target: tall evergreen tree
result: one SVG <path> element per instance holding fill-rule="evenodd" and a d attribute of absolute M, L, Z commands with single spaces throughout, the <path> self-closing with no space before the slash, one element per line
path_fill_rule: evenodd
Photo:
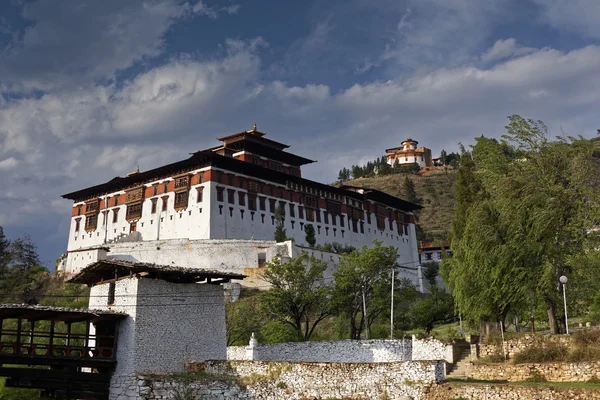
<path fill-rule="evenodd" d="M 274 240 L 279 243 L 287 240 L 286 229 L 284 229 L 284 224 L 285 218 L 283 206 L 281 204 L 276 208 L 274 216 L 275 220 L 275 225 Z"/>
<path fill-rule="evenodd" d="M 315 230 L 312 224 L 306 224 L 304 228 L 305 232 L 305 238 L 310 247 L 314 247 L 316 243 Z"/>
<path fill-rule="evenodd" d="M 422 200 L 417 194 L 414 183 L 407 175 L 404 179 L 403 184 L 403 188 L 404 199 L 415 204 L 420 204 Z"/>

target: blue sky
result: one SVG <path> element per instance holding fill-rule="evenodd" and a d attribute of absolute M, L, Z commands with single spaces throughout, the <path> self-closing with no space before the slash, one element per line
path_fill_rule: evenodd
<path fill-rule="evenodd" d="M 138 165 L 144 170 L 187 157 L 187 153 L 216 145 L 215 138 L 253 127 L 254 122 L 272 138 L 292 145 L 291 151 L 319 161 L 304 170 L 308 178 L 332 183 L 341 167 L 371 160 L 410 135 L 437 155 L 442 148 L 452 152 L 478 135 L 501 136 L 508 115 L 517 114 L 546 121 L 552 135 L 596 135 L 600 105 L 600 8 L 596 0 L 378 0 L 276 1 L 242 0 L 209 1 L 185 0 L 28 1 L 14 0 L 0 4 L 0 185 L 0 224 L 11 238 L 28 232 L 37 244 L 48 268 L 66 248 L 70 203 L 59 195 L 127 174 Z"/>

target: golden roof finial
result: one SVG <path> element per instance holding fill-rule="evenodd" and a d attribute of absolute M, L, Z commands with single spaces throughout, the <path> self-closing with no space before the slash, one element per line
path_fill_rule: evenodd
<path fill-rule="evenodd" d="M 136 173 L 140 173 L 139 166 L 138 164 L 136 167 Z"/>
<path fill-rule="evenodd" d="M 257 126 L 255 122 L 252 130 L 254 132 L 258 131 L 257 130 Z"/>

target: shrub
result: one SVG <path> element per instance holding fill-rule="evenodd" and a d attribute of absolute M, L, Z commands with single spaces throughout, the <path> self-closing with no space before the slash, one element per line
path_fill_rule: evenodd
<path fill-rule="evenodd" d="M 579 346 L 586 346 L 593 345 L 600 346 L 600 330 L 584 330 L 575 332 L 572 336 L 574 343 Z"/>
<path fill-rule="evenodd" d="M 478 361 L 482 363 L 503 363 L 506 361 L 504 357 L 500 354 L 493 354 L 486 357 L 481 357 Z"/>
<path fill-rule="evenodd" d="M 514 360 L 515 363 L 533 363 L 548 362 L 567 361 L 569 356 L 568 348 L 564 345 L 556 343 L 548 343 L 546 344 L 540 344 L 532 346 L 515 355 Z"/>

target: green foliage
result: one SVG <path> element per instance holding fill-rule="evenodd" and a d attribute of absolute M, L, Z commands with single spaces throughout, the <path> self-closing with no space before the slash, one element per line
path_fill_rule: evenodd
<path fill-rule="evenodd" d="M 299 340 L 309 340 L 315 328 L 330 312 L 328 297 L 330 289 L 322 284 L 323 274 L 326 268 L 326 263 L 304 254 L 284 263 L 278 258 L 269 263 L 263 277 L 265 281 L 271 284 L 272 288 L 261 295 L 261 304 L 264 310 L 273 318 L 291 326 L 295 331 Z"/>
<path fill-rule="evenodd" d="M 577 331 L 571 336 L 572 342 L 568 345 L 554 341 L 542 340 L 538 340 L 524 350 L 514 356 L 514 363 L 521 363 L 558 362 L 581 362 L 596 361 L 600 360 L 600 331 L 590 330 Z"/>
<path fill-rule="evenodd" d="M 356 249 L 352 246 L 348 245 L 343 245 L 339 243 L 335 242 L 331 242 L 333 243 L 325 243 L 321 245 L 316 245 L 315 248 L 317 250 L 334 253 L 341 254 L 350 253 Z"/>
<path fill-rule="evenodd" d="M 600 289 L 594 296 L 592 299 L 590 306 L 590 318 L 595 322 L 600 322 Z"/>
<path fill-rule="evenodd" d="M 428 262 L 422 263 L 422 272 L 423 276 L 428 283 L 430 287 L 437 285 L 437 278 L 439 274 L 439 270 L 440 268 L 438 263 L 431 261 L 433 262 Z"/>
<path fill-rule="evenodd" d="M 409 311 L 411 322 L 416 326 L 425 330 L 426 335 L 430 334 L 436 323 L 446 323 L 455 319 L 454 314 L 454 305 L 452 297 L 442 289 L 434 285 L 430 289 L 430 293 L 424 298 L 412 304 Z"/>
<path fill-rule="evenodd" d="M 40 390 L 36 389 L 32 389 L 16 388 L 5 387 L 6 378 L 0 376 L 0 400 L 22 400 L 26 399 L 29 400 L 33 400 L 42 399 L 41 395 Z"/>
<path fill-rule="evenodd" d="M 273 320 L 268 322 L 260 328 L 257 337 L 258 341 L 265 344 L 289 342 L 296 342 L 300 340 L 296 329 L 289 324 L 277 320 Z"/>
<path fill-rule="evenodd" d="M 514 362 L 518 364 L 521 363 L 529 363 L 552 362 L 567 361 L 569 352 L 567 346 L 559 343 L 547 343 L 542 345 L 535 345 L 529 346 L 524 350 L 518 353 L 514 357 Z"/>
<path fill-rule="evenodd" d="M 361 166 L 359 165 L 352 165 L 350 169 L 344 167 L 338 174 L 338 181 L 341 182 L 348 181 L 352 176 L 352 179 L 365 178 L 377 176 L 385 176 L 395 174 L 417 174 L 421 169 L 418 163 L 414 163 L 409 165 L 400 166 L 400 165 L 397 159 L 393 167 L 389 165 L 385 156 L 383 156 Z"/>
<path fill-rule="evenodd" d="M 510 311 L 517 314 L 527 310 L 531 295 L 546 306 L 552 333 L 558 332 L 557 310 L 560 299 L 556 289 L 559 275 L 569 275 L 569 285 L 587 296 L 585 285 L 597 287 L 597 268 L 589 268 L 585 258 L 594 257 L 599 243 L 595 228 L 600 217 L 599 166 L 593 157 L 593 149 L 588 140 L 572 138 L 549 140 L 546 127 L 539 121 L 527 120 L 519 116 L 511 116 L 502 141 L 480 137 L 471 152 L 463 152 L 455 189 L 456 206 L 452 232 L 452 258 L 445 260 L 442 266 L 442 274 L 452 290 L 459 309 L 470 320 L 503 321 Z"/>
<path fill-rule="evenodd" d="M 335 284 L 332 294 L 332 303 L 336 310 L 343 315 L 350 324 L 350 339 L 359 339 L 364 328 L 390 308 L 391 272 L 395 266 L 398 256 L 396 247 L 381 246 L 381 242 L 374 241 L 374 246 L 370 248 L 365 246 L 360 250 L 356 250 L 343 255 L 337 270 L 334 274 L 335 278 Z M 367 310 L 367 321 L 363 316 L 363 295 Z"/>
<path fill-rule="evenodd" d="M 274 215 L 275 221 L 275 225 L 274 240 L 279 243 L 287 240 L 286 230 L 284 228 L 284 223 L 285 215 L 283 206 L 280 204 L 276 209 Z"/>
<path fill-rule="evenodd" d="M 247 289 L 242 291 L 242 295 L 237 301 L 233 302 L 228 299 L 226 302 L 226 337 L 228 346 L 239 345 L 247 345 L 253 332 L 258 333 L 267 322 L 265 317 L 261 311 L 259 304 L 259 294 L 253 292 L 248 296 L 243 296 Z"/>
<path fill-rule="evenodd" d="M 421 204 L 422 200 L 417 194 L 414 183 L 413 182 L 407 175 L 404 179 L 403 186 L 404 200 L 406 200 L 415 204 Z"/>
<path fill-rule="evenodd" d="M 45 291 L 49 276 L 48 271 L 41 265 L 36 251 L 36 247 L 27 235 L 21 238 L 17 238 L 11 242 L 5 236 L 2 227 L 0 227 L 0 301 L 5 302 L 36 304 L 40 302 Z"/>
<path fill-rule="evenodd" d="M 351 171 L 347 168 L 343 167 L 342 170 L 339 171 L 338 178 L 337 180 L 340 182 L 344 182 L 350 180 L 351 178 Z"/>
<path fill-rule="evenodd" d="M 314 247 L 316 243 L 315 230 L 312 224 L 306 224 L 304 228 L 305 234 L 305 238 L 310 247 Z"/>

